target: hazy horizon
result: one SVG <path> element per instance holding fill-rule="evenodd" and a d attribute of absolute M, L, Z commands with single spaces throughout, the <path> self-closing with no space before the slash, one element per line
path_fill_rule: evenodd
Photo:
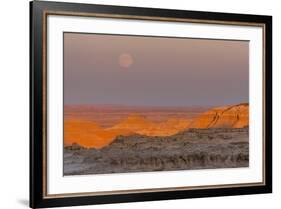
<path fill-rule="evenodd" d="M 246 103 L 248 104 L 250 102 L 241 102 L 237 103 L 231 103 L 220 105 L 164 105 L 145 105 L 147 104 L 141 105 L 137 105 L 119 104 L 113 104 L 93 103 L 70 103 L 66 104 L 65 102 L 64 106 L 87 106 L 92 107 L 90 106 L 103 107 L 122 107 L 127 108 L 125 107 L 131 108 L 129 107 L 136 108 L 158 108 L 156 107 L 163 108 L 202 108 L 209 108 L 221 106 L 227 106 L 238 105 Z"/>
<path fill-rule="evenodd" d="M 105 35 L 74 33 L 64 33 L 64 105 L 107 105 L 149 107 L 209 107 L 243 103 L 249 103 L 249 41 L 236 41 L 177 38 Z"/>

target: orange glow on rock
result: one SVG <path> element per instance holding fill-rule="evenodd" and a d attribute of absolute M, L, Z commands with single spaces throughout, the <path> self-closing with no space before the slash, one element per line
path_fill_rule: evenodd
<path fill-rule="evenodd" d="M 84 119 L 72 118 L 68 118 L 64 120 L 64 146 L 68 146 L 76 143 L 87 148 L 95 148 L 99 149 L 108 145 L 120 135 L 126 136 L 134 134 L 138 134 L 148 136 L 170 136 L 176 134 L 189 128 L 241 128 L 249 126 L 249 104 L 240 104 L 237 105 L 214 108 L 202 114 L 198 117 L 192 120 L 177 118 L 168 118 L 167 120 L 158 122 L 153 122 L 137 114 L 132 114 L 123 120 L 108 128 L 100 126 L 93 121 Z"/>

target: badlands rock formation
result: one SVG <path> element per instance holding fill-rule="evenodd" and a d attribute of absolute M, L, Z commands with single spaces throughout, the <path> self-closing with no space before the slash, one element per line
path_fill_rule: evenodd
<path fill-rule="evenodd" d="M 202 114 L 199 118 L 195 119 L 190 125 L 189 128 L 243 128 L 248 126 L 249 124 L 249 105 L 245 103 L 244 104 L 240 104 L 232 106 L 227 106 L 215 108 Z"/>
<path fill-rule="evenodd" d="M 132 172 L 159 171 L 197 169 L 231 168 L 244 167 L 249 167 L 249 155 L 248 128 L 209 128 L 207 129 L 189 129 L 171 136 L 147 136 L 136 134 L 128 136 L 117 136 L 115 140 L 107 146 L 100 149 L 90 148 L 92 149 L 86 149 L 75 144 L 64 148 L 64 175 L 77 175 Z"/>
<path fill-rule="evenodd" d="M 127 133 L 130 132 L 137 134 L 149 136 L 168 136 L 173 135 L 177 133 L 182 130 L 186 129 L 190 123 L 191 122 L 185 119 L 178 119 L 172 118 L 162 122 L 156 123 L 154 123 L 138 115 L 132 115 L 127 118 L 127 119 L 112 127 L 110 130 L 122 130 Z"/>
<path fill-rule="evenodd" d="M 168 120 L 159 122 L 153 122 L 142 116 L 136 114 L 128 116 L 125 120 L 123 120 L 111 127 L 107 128 L 100 127 L 99 125 L 94 122 L 89 120 L 69 119 L 65 119 L 64 124 L 64 145 L 68 146 L 75 143 L 87 148 L 103 148 L 116 139 L 117 136 L 127 136 L 137 134 L 147 136 L 157 136 L 161 137 L 166 136 L 171 136 L 190 128 L 202 129 L 211 128 L 241 128 L 248 127 L 249 123 L 249 104 L 239 104 L 237 105 L 220 107 L 209 110 L 191 121 L 186 119 L 178 118 L 169 118 Z"/>
<path fill-rule="evenodd" d="M 64 125 L 64 145 L 67 146 L 72 145 L 70 144 L 76 143 L 84 147 L 88 148 L 92 147 L 97 148 L 101 148 L 107 145 L 111 142 L 119 135 L 126 135 L 130 134 L 125 131 L 127 130 L 121 130 L 117 129 L 111 130 L 107 130 L 100 127 L 95 123 L 91 121 L 70 119 L 72 120 L 65 120 Z"/>

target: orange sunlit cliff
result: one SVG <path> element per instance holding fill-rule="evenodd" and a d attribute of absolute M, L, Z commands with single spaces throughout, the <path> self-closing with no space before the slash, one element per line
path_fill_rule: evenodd
<path fill-rule="evenodd" d="M 138 114 L 132 114 L 110 127 L 101 127 L 96 123 L 88 119 L 65 118 L 64 123 L 64 142 L 65 146 L 76 143 L 84 147 L 102 148 L 110 143 L 119 135 L 126 135 L 137 134 L 149 136 L 170 136 L 189 128 L 241 128 L 249 126 L 249 104 L 240 104 L 237 105 L 214 108 L 192 119 L 180 118 L 168 118 L 166 121 L 154 122 Z"/>
<path fill-rule="evenodd" d="M 245 103 L 243 104 L 236 105 L 230 106 L 226 106 L 215 108 L 212 109 L 204 113 L 199 117 L 192 122 L 189 127 L 192 128 L 241 128 L 245 127 L 249 125 L 249 105 Z"/>

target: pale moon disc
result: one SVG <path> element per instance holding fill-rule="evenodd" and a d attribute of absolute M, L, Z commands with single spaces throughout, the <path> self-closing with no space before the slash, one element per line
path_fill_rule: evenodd
<path fill-rule="evenodd" d="M 121 67 L 128 68 L 132 65 L 134 61 L 132 55 L 127 53 L 122 53 L 121 55 L 120 53 L 119 60 L 119 64 Z"/>

